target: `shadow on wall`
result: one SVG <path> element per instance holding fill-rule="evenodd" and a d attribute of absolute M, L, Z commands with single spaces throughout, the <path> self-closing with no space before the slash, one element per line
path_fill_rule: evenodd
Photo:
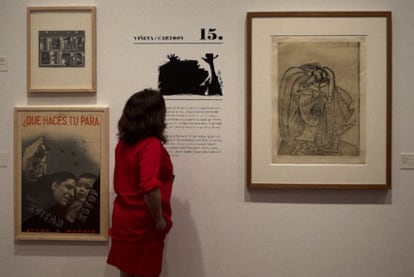
<path fill-rule="evenodd" d="M 249 189 L 246 188 L 245 195 L 245 201 L 248 202 L 277 203 L 295 203 L 318 204 L 374 204 L 385 205 L 392 204 L 392 194 L 391 190 L 321 190 L 317 189 L 313 190 L 300 190 L 302 189 L 295 190 L 283 189 L 279 190 Z"/>
<path fill-rule="evenodd" d="M 163 264 L 163 272 L 160 277 L 172 277 L 179 276 L 183 277 L 190 276 L 205 277 L 199 236 L 194 222 L 192 219 L 190 206 L 188 201 L 178 199 L 173 197 L 172 201 L 173 217 L 174 224 L 170 234 L 167 238 Z"/>
<path fill-rule="evenodd" d="M 91 257 L 106 257 L 109 250 L 109 242 L 77 241 L 40 241 L 15 241 L 15 249 L 14 251 L 16 256 L 20 256 L 35 257 L 39 256 L 46 257 L 80 257 L 84 256 Z"/>

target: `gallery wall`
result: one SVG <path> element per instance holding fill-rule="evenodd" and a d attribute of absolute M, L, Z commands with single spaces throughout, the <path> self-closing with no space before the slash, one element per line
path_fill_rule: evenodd
<path fill-rule="evenodd" d="M 170 54 L 201 62 L 206 53 L 218 54 L 215 65 L 222 85 L 223 95 L 210 101 L 203 100 L 185 101 L 181 99 L 167 99 L 167 107 L 199 109 L 206 107 L 213 111 L 218 125 L 213 130 L 186 130 L 182 133 L 170 128 L 170 144 L 175 144 L 173 160 L 176 174 L 172 201 L 174 226 L 167 240 L 162 277 L 200 277 L 339 276 L 411 276 L 414 272 L 414 200 L 413 171 L 400 168 L 400 153 L 414 153 L 414 130 L 412 125 L 414 97 L 411 88 L 414 54 L 410 48 L 414 41 L 412 12 L 414 5 L 411 0 L 313 1 L 296 0 L 286 1 L 276 0 L 238 1 L 234 0 L 188 1 L 146 0 L 100 1 L 0 0 L 0 58 L 7 62 L 0 74 L 0 276 L 20 277 L 29 276 L 118 276 L 118 271 L 105 263 L 110 243 L 92 242 L 14 241 L 13 107 L 17 106 L 52 105 L 96 105 L 109 107 L 109 167 L 108 178 L 112 181 L 113 151 L 116 141 L 116 123 L 126 99 L 134 92 L 143 88 L 158 86 L 158 67 L 167 62 Z M 379 191 L 349 190 L 246 190 L 246 37 L 245 33 L 246 11 L 391 11 L 393 23 L 392 172 L 392 189 Z M 58 5 L 95 5 L 97 10 L 97 94 L 28 94 L 26 87 L 26 7 L 31 6 L 53 6 Z M 135 43 L 145 41 L 144 37 L 164 35 L 185 37 L 188 41 L 201 39 L 202 31 L 212 28 L 220 37 L 219 44 L 165 44 Z M 177 147 L 193 134 L 214 137 L 214 148 L 203 151 L 176 152 Z M 115 195 L 109 181 L 110 209 Z M 184 148 L 191 149 L 188 143 Z"/>

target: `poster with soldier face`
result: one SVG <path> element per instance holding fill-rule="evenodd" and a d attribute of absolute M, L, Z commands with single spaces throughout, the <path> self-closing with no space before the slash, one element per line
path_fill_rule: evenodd
<path fill-rule="evenodd" d="M 108 111 L 107 107 L 99 108 L 88 108 L 84 107 L 74 108 L 63 107 L 49 108 L 15 108 L 15 180 L 16 192 L 15 227 L 16 239 L 90 240 L 107 240 L 108 198 L 107 186 L 108 141 Z"/>

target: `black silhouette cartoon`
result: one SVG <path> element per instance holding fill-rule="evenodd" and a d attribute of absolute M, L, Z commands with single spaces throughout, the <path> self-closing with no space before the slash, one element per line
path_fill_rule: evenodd
<path fill-rule="evenodd" d="M 359 155 L 359 151 L 358 146 L 342 140 L 342 136 L 356 125 L 354 114 L 355 108 L 353 108 L 354 101 L 348 92 L 336 85 L 334 71 L 328 67 L 322 66 L 317 63 L 309 63 L 295 67 L 291 67 L 284 71 L 280 84 L 279 98 L 278 102 L 279 112 L 279 127 L 281 139 L 278 150 L 278 155 L 319 155 L 323 156 L 334 155 Z"/>
<path fill-rule="evenodd" d="M 204 61 L 209 65 L 210 71 L 210 77 L 207 70 L 201 68 L 197 60 L 180 60 L 180 58 L 174 54 L 168 55 L 169 61 L 159 67 L 159 90 L 164 95 L 188 94 L 201 95 L 222 95 L 222 88 L 215 70 L 214 61 L 218 56 L 208 52 L 202 59 Z"/>

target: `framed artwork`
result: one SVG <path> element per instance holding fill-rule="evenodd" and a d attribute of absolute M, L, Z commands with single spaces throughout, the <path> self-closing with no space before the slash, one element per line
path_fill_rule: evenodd
<path fill-rule="evenodd" d="M 249 188 L 270 188 L 305 189 L 309 188 L 334 189 L 387 189 L 391 187 L 391 83 L 392 42 L 391 37 L 391 12 L 247 12 L 247 153 L 247 182 Z"/>
<path fill-rule="evenodd" d="M 15 240 L 77 240 L 106 241 L 108 228 L 108 107 L 69 107 L 65 106 L 53 107 L 14 107 L 14 144 L 15 210 Z"/>
<path fill-rule="evenodd" d="M 29 92 L 65 93 L 80 92 L 78 93 L 91 92 L 96 92 L 96 7 L 27 7 L 27 87 Z"/>

